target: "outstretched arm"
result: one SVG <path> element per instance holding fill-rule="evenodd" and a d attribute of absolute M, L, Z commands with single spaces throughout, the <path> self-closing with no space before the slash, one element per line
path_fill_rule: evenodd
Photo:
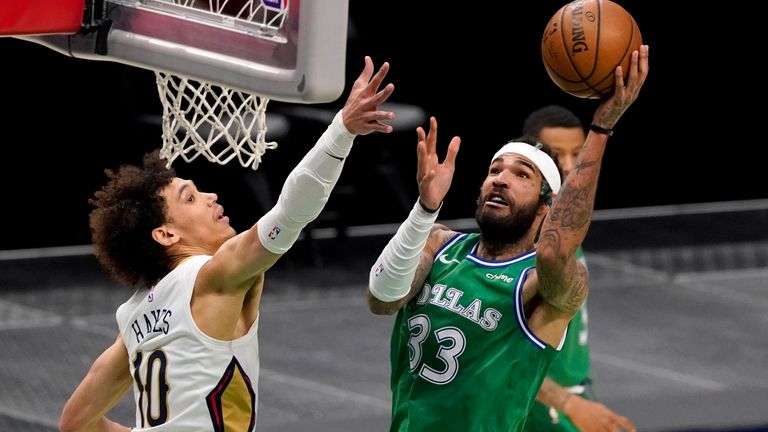
<path fill-rule="evenodd" d="M 588 288 L 586 271 L 576 260 L 575 251 L 584 240 L 592 215 L 595 196 L 602 158 L 608 138 L 607 134 L 591 130 L 579 154 L 575 168 L 568 175 L 543 224 L 537 247 L 537 260 L 538 292 L 556 313 L 568 319 L 580 308 L 587 294 Z M 624 112 L 636 99 L 648 73 L 648 46 L 644 45 L 632 54 L 628 82 L 624 84 L 621 67 L 617 67 L 615 73 L 616 86 L 613 95 L 600 104 L 593 117 L 593 124 L 604 129 L 611 130 Z"/>
<path fill-rule="evenodd" d="M 636 430 L 634 426 L 628 419 L 613 412 L 603 404 L 586 399 L 578 395 L 570 393 L 564 388 L 549 378 L 545 378 L 535 400 L 543 404 L 554 408 L 567 416 L 580 432 L 594 432 L 606 430 L 623 430 L 632 432 Z"/>
<path fill-rule="evenodd" d="M 387 100 L 394 90 L 394 84 L 388 84 L 379 90 L 389 69 L 388 63 L 384 63 L 376 73 L 371 57 L 366 57 L 364 69 L 353 85 L 345 105 L 316 144 L 289 175 L 284 184 L 276 205 L 251 228 L 225 243 L 219 250 L 209 264 L 210 278 L 206 284 L 200 284 L 218 289 L 231 287 L 237 290 L 249 289 L 257 278 L 293 245 L 303 228 L 319 215 L 340 175 L 345 161 L 351 150 L 355 136 L 378 132 L 391 132 L 392 127 L 381 122 L 394 118 L 393 112 L 379 110 L 379 106 Z"/>
<path fill-rule="evenodd" d="M 128 354 L 122 339 L 119 335 L 114 344 L 104 351 L 94 363 L 88 373 L 67 402 L 63 410 L 60 421 L 60 431 L 65 432 L 87 432 L 92 431 L 105 432 L 128 432 L 129 428 L 113 422 L 104 416 L 125 395 L 132 385 L 132 379 L 128 365 Z"/>
<path fill-rule="evenodd" d="M 393 117 L 393 113 L 378 110 L 379 105 L 386 101 L 394 89 L 393 85 L 389 84 L 382 90 L 378 90 L 389 69 L 389 64 L 385 62 L 375 76 L 371 57 L 366 57 L 364 70 L 354 84 L 344 107 L 335 117 L 328 129 L 287 178 L 275 207 L 262 217 L 257 224 L 258 237 L 263 247 L 274 254 L 284 254 L 293 244 L 304 227 L 318 216 L 328 199 L 341 173 L 345 161 L 351 150 L 355 136 L 368 134 L 375 131 L 391 132 L 391 127 L 380 122 Z"/>
<path fill-rule="evenodd" d="M 443 200 L 450 187 L 455 169 L 455 161 L 460 145 L 460 138 L 454 137 L 450 142 L 445 160 L 441 165 L 436 151 L 437 131 L 437 120 L 432 116 L 428 135 L 421 127 L 417 128 L 418 141 L 417 146 L 418 165 L 417 180 L 419 187 L 419 199 L 409 215 L 372 266 L 369 278 L 368 300 L 370 310 L 376 314 L 393 314 L 418 293 L 431 268 L 434 254 L 450 237 L 451 232 L 441 226 L 433 227 Z"/>

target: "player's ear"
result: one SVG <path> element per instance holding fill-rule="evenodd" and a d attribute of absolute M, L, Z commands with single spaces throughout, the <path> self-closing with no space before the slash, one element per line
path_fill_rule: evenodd
<path fill-rule="evenodd" d="M 556 196 L 553 192 L 550 197 L 551 198 L 545 199 L 541 199 L 537 211 L 537 216 L 545 216 L 549 212 L 554 201 Z"/>
<path fill-rule="evenodd" d="M 164 246 L 170 246 L 178 242 L 180 237 L 173 232 L 167 225 L 163 225 L 152 230 L 152 238 L 157 242 Z"/>

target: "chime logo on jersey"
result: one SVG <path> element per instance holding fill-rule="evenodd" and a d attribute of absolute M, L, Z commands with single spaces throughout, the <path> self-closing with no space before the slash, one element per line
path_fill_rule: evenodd
<path fill-rule="evenodd" d="M 502 274 L 497 274 L 487 273 L 486 272 L 485 277 L 491 280 L 500 280 L 507 283 L 511 283 L 513 282 L 513 278 L 509 276 Z"/>

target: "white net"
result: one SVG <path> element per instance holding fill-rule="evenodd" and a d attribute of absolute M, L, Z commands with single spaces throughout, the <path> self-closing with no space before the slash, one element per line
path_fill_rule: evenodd
<path fill-rule="evenodd" d="M 269 98 L 248 93 L 166 72 L 156 71 L 157 87 L 163 107 L 163 144 L 160 157 L 167 159 L 169 165 L 180 156 L 188 163 L 201 155 L 211 162 L 225 164 L 236 158 L 242 166 L 257 169 L 266 150 L 275 148 L 278 144 L 266 141 L 266 131 L 265 113 Z M 184 15 L 188 18 L 267 38 L 275 38 L 286 20 L 289 8 L 287 0 L 139 0 L 144 6 Z"/>
<path fill-rule="evenodd" d="M 162 127 L 163 131 L 163 145 L 160 152 L 161 157 L 167 160 L 169 167 L 180 155 L 187 163 L 202 155 L 210 162 L 225 164 L 236 158 L 242 166 L 257 169 L 266 150 L 276 148 L 277 144 L 273 142 L 266 142 L 266 129 L 265 113 L 268 102 L 268 98 L 182 77 L 168 73 L 156 71 L 158 91 L 163 105 Z"/>

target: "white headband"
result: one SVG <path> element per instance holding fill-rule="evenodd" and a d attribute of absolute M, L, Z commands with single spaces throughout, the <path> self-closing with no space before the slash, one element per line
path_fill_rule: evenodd
<path fill-rule="evenodd" d="M 554 193 L 558 193 L 561 185 L 561 180 L 559 172 L 555 163 L 547 154 L 535 147 L 529 144 L 521 142 L 509 142 L 496 152 L 492 158 L 491 163 L 505 153 L 513 153 L 521 155 L 532 161 L 538 168 Z"/>

